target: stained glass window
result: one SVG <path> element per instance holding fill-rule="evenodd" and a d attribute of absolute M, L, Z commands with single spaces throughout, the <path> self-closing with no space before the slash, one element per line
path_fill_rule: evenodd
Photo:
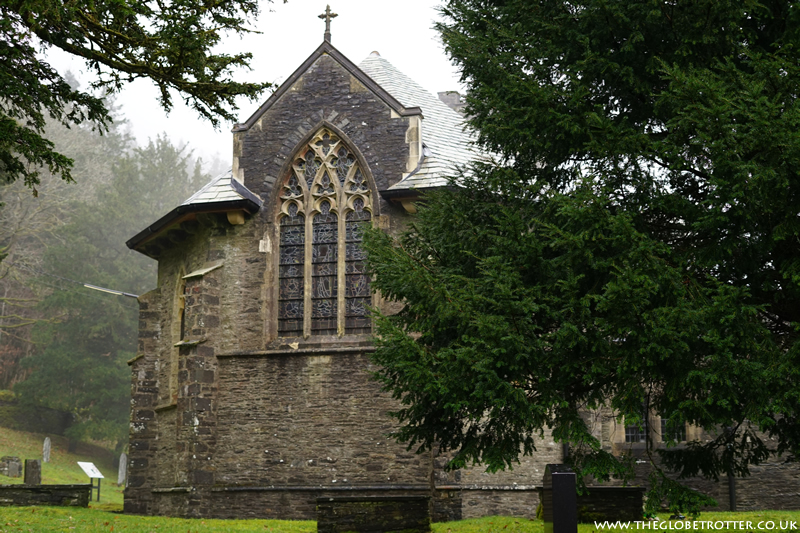
<path fill-rule="evenodd" d="M 353 210 L 348 212 L 346 216 L 345 261 L 345 333 L 349 334 L 370 333 L 370 320 L 368 316 L 368 308 L 371 304 L 370 281 L 365 269 L 365 255 L 361 247 L 363 228 L 371 219 L 370 213 L 364 209 L 364 199 L 358 196 L 353 202 Z"/>
<path fill-rule="evenodd" d="M 278 331 L 281 336 L 301 336 L 303 332 L 304 286 L 305 228 L 305 219 L 298 211 L 297 203 L 289 203 L 287 210 L 288 214 L 282 217 L 280 223 L 279 283 L 279 314 Z"/>
<path fill-rule="evenodd" d="M 372 301 L 369 278 L 365 269 L 365 255 L 361 247 L 363 228 L 372 221 L 372 196 L 366 176 L 355 155 L 336 134 L 323 127 L 300 151 L 283 183 L 281 212 L 279 216 L 280 238 L 279 266 L 278 333 L 280 337 L 297 337 L 315 335 L 367 334 L 372 330 L 368 311 Z M 310 257 L 310 265 L 306 264 L 306 257 Z"/>
<path fill-rule="evenodd" d="M 337 331 L 337 323 L 338 279 L 337 275 L 338 239 L 338 217 L 329 211 L 331 207 L 329 201 L 323 201 L 320 207 L 320 213 L 315 216 L 313 221 L 312 272 L 312 316 L 311 333 L 318 335 L 335 335 Z"/>
<path fill-rule="evenodd" d="M 304 169 L 304 175 L 308 188 L 311 189 L 312 184 L 319 168 L 321 165 L 320 161 L 313 150 L 309 150 L 305 156 L 305 160 L 303 165 Z"/>

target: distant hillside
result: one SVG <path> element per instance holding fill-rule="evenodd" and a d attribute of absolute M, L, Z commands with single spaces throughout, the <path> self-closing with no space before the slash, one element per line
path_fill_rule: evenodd
<path fill-rule="evenodd" d="M 117 475 L 113 452 L 102 447 L 85 443 L 78 443 L 75 453 L 68 453 L 68 439 L 60 435 L 27 432 L 6 428 L 0 428 L 0 457 L 9 455 L 18 457 L 22 460 L 29 459 L 41 459 L 44 439 L 49 436 L 51 440 L 51 462 L 42 464 L 42 481 L 46 484 L 88 483 L 89 479 L 77 465 L 78 461 L 93 462 L 106 478 L 101 481 L 101 508 L 121 508 L 123 500 L 122 487 L 116 487 Z M 0 484 L 15 484 L 22 483 L 22 478 L 11 478 L 0 475 Z M 92 507 L 96 506 L 96 502 L 92 501 Z"/>
<path fill-rule="evenodd" d="M 0 390 L 0 427 L 30 432 L 63 435 L 72 422 L 72 414 L 43 407 L 21 407 L 13 392 L 6 390 Z"/>

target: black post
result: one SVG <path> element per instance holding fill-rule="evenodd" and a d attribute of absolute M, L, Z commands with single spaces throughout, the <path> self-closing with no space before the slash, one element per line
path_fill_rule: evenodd
<path fill-rule="evenodd" d="M 737 509 L 736 484 L 735 477 L 730 471 L 728 474 L 729 498 L 729 511 L 736 511 Z"/>
<path fill-rule="evenodd" d="M 93 482 L 95 478 L 90 478 L 90 482 L 91 486 L 92 489 L 96 489 L 97 491 L 96 501 L 100 502 L 100 492 L 101 478 L 96 478 L 97 480 L 97 484 L 96 486 Z M 91 500 L 91 493 L 90 495 L 90 502 Z"/>
<path fill-rule="evenodd" d="M 543 480 L 542 500 L 544 519 L 544 533 L 577 533 L 577 503 L 576 476 L 567 465 L 551 464 L 546 466 L 545 473 Z"/>
<path fill-rule="evenodd" d="M 728 479 L 729 501 L 729 511 L 736 511 L 737 504 L 735 478 L 733 471 L 733 466 L 729 466 L 727 475 Z M 732 451 L 735 443 L 736 435 L 733 427 L 725 427 L 724 432 L 728 436 L 729 441 L 726 447 L 727 451 L 731 451 L 731 456 L 734 455 Z M 731 461 L 733 462 L 733 458 L 731 457 Z"/>

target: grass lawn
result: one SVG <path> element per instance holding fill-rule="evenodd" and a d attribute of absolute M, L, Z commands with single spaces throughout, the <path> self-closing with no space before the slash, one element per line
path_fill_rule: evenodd
<path fill-rule="evenodd" d="M 86 509 L 46 507 L 0 507 L 0 533 L 35 532 L 85 532 L 171 533 L 256 532 L 314 533 L 317 525 L 312 521 L 186 519 L 173 518 L 132 516 L 94 508 Z M 507 533 L 511 532 L 544 533 L 542 521 L 510 517 L 488 517 L 479 519 L 433 524 L 433 533 Z M 755 525 L 760 522 L 773 521 L 775 526 L 772 531 L 780 530 L 780 523 L 800 522 L 800 511 L 762 511 L 756 512 L 722 513 L 704 513 L 699 517 L 698 522 L 730 522 L 726 531 L 749 531 L 735 526 L 732 522 L 751 522 Z M 591 524 L 580 524 L 577 533 L 590 533 L 606 531 Z M 647 528 L 648 531 L 670 531 L 690 529 L 689 527 L 663 529 Z M 695 531 L 720 531 L 716 528 L 702 527 Z M 636 524 L 632 524 L 630 528 L 636 530 Z M 684 521 L 680 526 L 690 526 Z M 675 522 L 670 522 L 669 526 L 676 526 Z"/>
<path fill-rule="evenodd" d="M 316 533 L 316 522 L 310 521 L 182 519 L 174 518 L 133 516 L 120 514 L 123 502 L 122 487 L 115 487 L 116 471 L 112 464 L 113 456 L 107 449 L 80 443 L 75 454 L 67 453 L 67 438 L 50 435 L 51 440 L 51 462 L 42 465 L 43 483 L 58 484 L 85 483 L 90 481 L 76 463 L 80 461 L 92 461 L 105 476 L 101 493 L 101 502 L 91 502 L 89 509 L 49 507 L 0 507 L 0 533 L 35 532 L 106 532 L 147 533 L 259 532 Z M 433 524 L 433 533 L 544 533 L 542 521 L 510 517 L 487 517 L 479 519 Z M 698 522 L 729 522 L 728 531 L 770 531 L 770 529 L 756 529 L 760 522 L 773 521 L 773 532 L 790 522 L 800 523 L 800 511 L 760 511 L 731 513 L 704 513 L 698 518 Z M 0 428 L 0 456 L 13 455 L 25 459 L 40 459 L 45 434 L 35 434 Z M 599 528 L 591 524 L 580 524 L 577 533 L 600 533 L 604 531 L 620 531 Z M 0 477 L 0 484 L 22 483 L 22 478 Z M 673 527 L 666 529 L 651 527 L 645 530 L 640 525 L 639 529 L 646 531 L 672 531 L 690 529 Z M 720 531 L 702 524 L 695 531 Z M 747 529 L 746 522 L 752 522 L 753 529 Z M 636 523 L 629 527 L 636 531 Z M 745 528 L 740 528 L 740 522 L 744 522 Z"/>
<path fill-rule="evenodd" d="M 19 457 L 24 463 L 24 459 L 41 459 L 44 439 L 49 436 L 51 440 L 51 454 L 49 463 L 42 463 L 42 483 L 47 484 L 68 484 L 89 483 L 89 479 L 77 464 L 77 461 L 93 462 L 105 477 L 101 483 L 101 507 L 110 505 L 121 508 L 123 502 L 122 487 L 116 487 L 117 469 L 113 467 L 113 453 L 103 448 L 79 442 L 75 454 L 68 453 L 68 439 L 62 436 L 30 433 L 13 430 L 5 427 L 0 427 L 0 457 L 8 455 Z M 0 484 L 21 484 L 24 479 L 0 476 Z M 0 523 L 5 510 L 0 507 Z M 92 502 L 93 507 L 98 502 Z"/>

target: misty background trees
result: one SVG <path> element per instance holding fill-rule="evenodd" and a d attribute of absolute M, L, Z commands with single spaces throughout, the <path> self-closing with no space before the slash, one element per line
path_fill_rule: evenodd
<path fill-rule="evenodd" d="M 201 169 L 201 160 L 187 147 L 177 146 L 165 134 L 140 146 L 128 135 L 118 109 L 115 123 L 105 135 L 84 127 L 67 128 L 51 120 L 46 131 L 59 151 L 74 160 L 75 183 L 65 183 L 60 176 L 42 170 L 36 198 L 22 181 L 0 185 L 0 252 L 4 257 L 0 264 L 0 389 L 13 389 L 22 405 L 43 405 L 72 413 L 75 419 L 67 435 L 75 439 L 97 439 L 120 445 L 126 441 L 130 393 L 130 376 L 126 362 L 135 355 L 139 308 L 135 299 L 90 290 L 75 282 L 82 282 L 139 295 L 156 286 L 155 262 L 126 248 L 124 241 L 180 203 L 208 181 L 210 173 L 224 170 L 216 168 Z"/>

